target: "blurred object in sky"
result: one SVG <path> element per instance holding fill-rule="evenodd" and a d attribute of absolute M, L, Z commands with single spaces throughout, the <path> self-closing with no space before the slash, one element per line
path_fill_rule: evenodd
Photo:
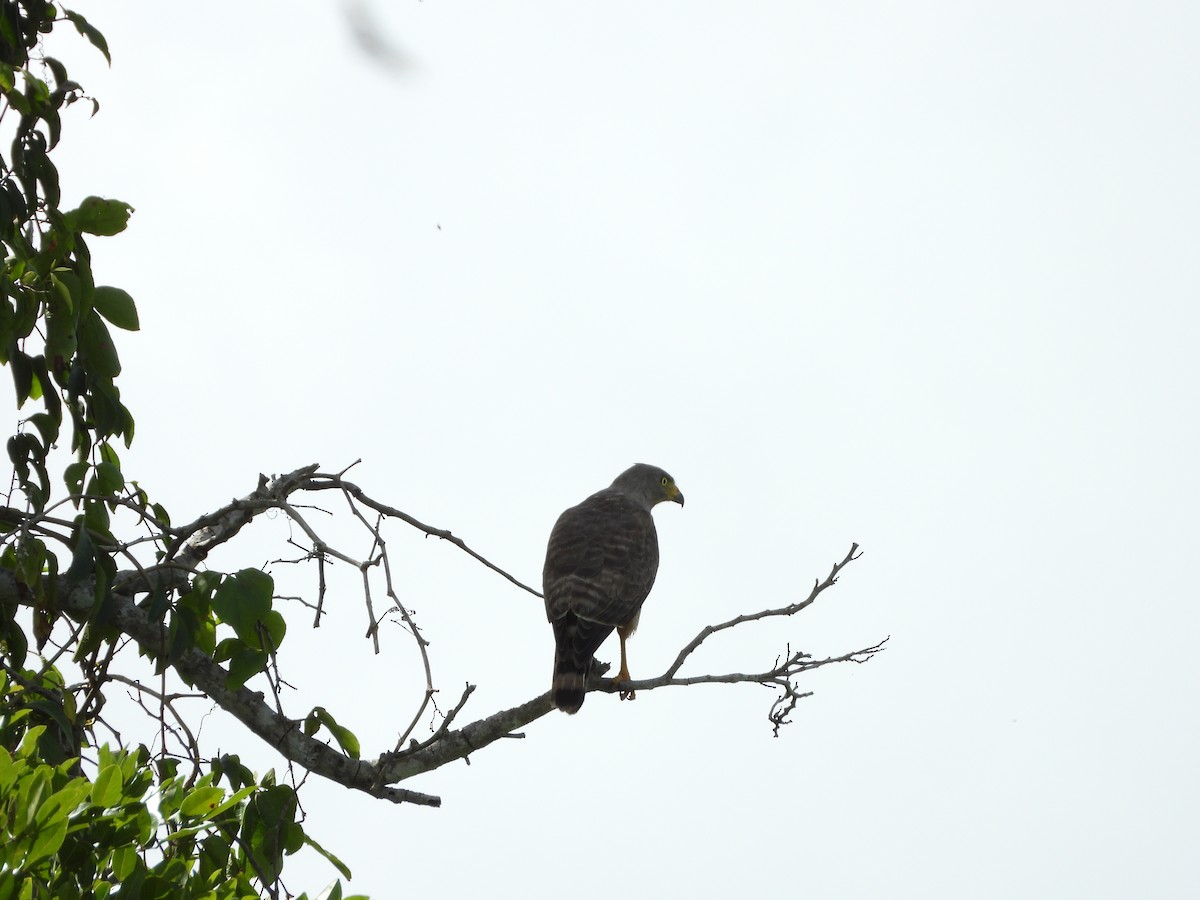
<path fill-rule="evenodd" d="M 393 72 L 399 73 L 412 68 L 412 63 L 384 31 L 369 4 L 360 0 L 346 0 L 343 4 L 344 15 L 354 41 L 361 50 L 377 64 Z"/>

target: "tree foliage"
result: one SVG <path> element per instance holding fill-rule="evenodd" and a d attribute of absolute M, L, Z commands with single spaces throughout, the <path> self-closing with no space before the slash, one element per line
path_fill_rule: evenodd
<path fill-rule="evenodd" d="M 110 615 L 120 557 L 131 558 L 128 544 L 113 536 L 113 516 L 122 509 L 167 538 L 171 517 L 123 472 L 117 446 L 134 440 L 134 420 L 116 384 L 122 368 L 112 329 L 138 330 L 137 306 L 125 290 L 95 282 L 89 241 L 123 232 L 134 208 L 121 200 L 90 196 L 75 208 L 62 210 L 59 174 L 51 156 L 62 135 L 65 112 L 77 104 L 100 108 L 44 45 L 54 29 L 73 28 L 108 59 L 104 35 L 79 14 L 39 0 L 0 3 L 0 121 L 13 136 L 7 156 L 0 156 L 0 238 L 6 254 L 0 274 L 0 361 L 8 365 L 24 417 L 6 445 L 15 484 L 0 515 L 0 898 L 279 896 L 284 857 L 305 845 L 315 846 L 300 824 L 295 789 L 267 775 L 258 780 L 234 755 L 201 762 L 186 771 L 164 751 L 153 758 L 146 747 L 111 749 L 94 732 L 121 632 Z M 264 666 L 266 641 L 276 648 L 284 636 L 283 619 L 271 607 L 271 578 L 260 571 L 231 574 L 201 572 L 173 602 L 162 582 L 150 590 L 147 614 L 154 622 L 169 622 L 170 645 L 157 657 L 161 666 L 193 647 L 229 664 L 231 682 L 242 682 Z M 84 611 L 68 619 L 62 595 L 85 584 L 89 598 Z M 70 634 L 49 657 L 40 654 L 60 621 Z M 64 659 L 83 674 L 81 685 L 68 685 L 57 662 Z M 57 480 L 51 478 L 52 458 L 59 443 L 70 449 Z M 234 631 L 218 645 L 214 638 L 218 619 Z"/>

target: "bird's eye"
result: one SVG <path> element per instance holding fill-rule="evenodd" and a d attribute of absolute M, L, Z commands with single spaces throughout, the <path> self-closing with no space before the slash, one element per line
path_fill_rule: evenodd
<path fill-rule="evenodd" d="M 661 479 L 661 485 L 665 487 L 669 484 L 669 477 L 664 475 Z"/>

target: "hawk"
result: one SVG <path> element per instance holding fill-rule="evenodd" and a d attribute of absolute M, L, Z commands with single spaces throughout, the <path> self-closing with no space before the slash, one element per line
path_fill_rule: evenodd
<path fill-rule="evenodd" d="M 556 646 L 551 695 L 555 706 L 572 715 L 583 703 L 593 655 L 615 627 L 620 638 L 621 668 L 614 681 L 619 684 L 630 680 L 626 655 L 626 642 L 636 629 L 642 606 L 655 580 L 659 561 L 657 537 L 651 509 L 662 500 L 684 504 L 684 497 L 671 476 L 660 468 L 638 463 L 618 476 L 610 486 L 561 513 L 550 535 L 543 573 L 543 591 L 547 616 L 553 628 Z M 621 692 L 621 699 L 634 699 L 634 691 Z"/>

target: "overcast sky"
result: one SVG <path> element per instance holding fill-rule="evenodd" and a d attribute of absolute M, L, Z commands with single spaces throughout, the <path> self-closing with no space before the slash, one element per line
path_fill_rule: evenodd
<path fill-rule="evenodd" d="M 1167 898 L 1200 896 L 1196 549 L 1200 190 L 1200 7 L 1187 3 L 379 2 L 356 9 L 325 2 L 161 5 L 79 2 L 110 40 L 111 72 L 77 40 L 59 54 L 102 104 L 98 117 L 69 119 L 58 161 L 68 202 L 94 192 L 137 207 L 127 234 L 91 242 L 98 278 L 134 294 L 144 329 L 121 342 L 123 394 L 139 425 L 123 467 L 183 522 L 253 489 L 258 475 L 316 462 L 336 471 L 361 458 L 354 479 L 378 498 L 459 535 L 519 578 L 536 585 L 554 517 L 639 460 L 669 469 L 689 503 L 657 510 L 663 564 L 629 652 L 634 676 L 657 675 L 703 625 L 798 600 L 856 540 L 865 553 L 818 604 L 792 621 L 737 628 L 693 661 L 691 673 L 765 669 L 788 644 L 823 657 L 891 640 L 870 664 L 814 673 L 793 725 L 771 738 L 768 691 L 754 685 L 658 690 L 629 703 L 593 694 L 578 716 L 551 715 L 473 758 L 403 785 L 443 796 L 442 809 L 397 807 L 312 780 L 303 793 L 310 833 L 353 867 L 353 889 L 377 897 L 610 897 Z M 454 550 L 397 526 L 387 532 L 402 593 L 426 631 L 443 704 L 477 683 L 463 720 L 518 704 L 548 689 L 553 647 L 540 603 Z M 366 618 L 350 572 L 327 601 L 333 620 L 314 636 L 297 606 L 282 661 L 296 716 L 324 704 L 377 756 L 408 723 L 424 684 L 410 640 L 392 627 L 377 658 L 361 636 Z M 215 564 L 236 567 L 289 555 L 286 523 L 274 519 Z M 281 762 L 214 713 L 206 738 L 267 768 Z M 317 891 L 336 874 L 318 859 L 288 867 L 290 889 Z M 316 574 L 275 567 L 280 583 L 311 592 Z M 385 48 L 373 58 L 353 36 L 354 21 Z"/>

